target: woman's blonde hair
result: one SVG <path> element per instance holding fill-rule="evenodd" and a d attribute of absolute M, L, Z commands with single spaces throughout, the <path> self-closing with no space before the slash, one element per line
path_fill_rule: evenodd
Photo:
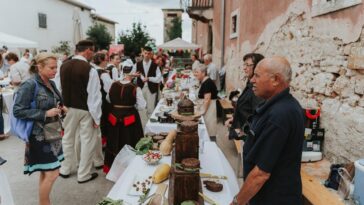
<path fill-rule="evenodd" d="M 49 59 L 52 59 L 57 60 L 57 56 L 55 54 L 44 52 L 41 53 L 35 56 L 33 60 L 31 61 L 31 65 L 29 71 L 31 73 L 37 73 L 38 71 L 38 65 L 45 66 L 45 65 Z"/>

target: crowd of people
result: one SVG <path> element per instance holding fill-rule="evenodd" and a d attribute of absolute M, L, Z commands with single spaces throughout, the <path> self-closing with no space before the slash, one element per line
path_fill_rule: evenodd
<path fill-rule="evenodd" d="M 102 169 L 108 173 L 116 156 L 125 144 L 133 146 L 144 136 L 142 118 L 148 119 L 153 112 L 163 89 L 172 73 L 173 63 L 166 55 L 155 55 L 150 47 L 144 47 L 139 58 L 122 60 L 121 55 L 103 50 L 96 52 L 93 41 L 83 40 L 77 44 L 73 57 L 66 54 L 60 59 L 53 54 L 43 52 L 34 57 L 27 50 L 20 60 L 16 54 L 3 51 L 0 60 L 0 79 L 8 76 L 16 91 L 13 113 L 16 118 L 31 120 L 35 122 L 25 150 L 24 174 L 31 174 L 40 170 L 39 200 L 41 205 L 51 204 L 49 196 L 53 185 L 58 176 L 66 179 L 76 173 L 78 183 L 82 184 L 93 180 L 99 176 L 94 170 Z M 300 105 L 289 93 L 289 83 L 291 79 L 291 69 L 287 59 L 280 57 L 265 58 L 259 53 L 250 53 L 241 58 L 244 62 L 242 70 L 247 78 L 247 82 L 243 92 L 233 91 L 229 96 L 235 107 L 234 116 L 224 123 L 228 128 L 228 138 L 244 141 L 244 176 L 245 182 L 240 191 L 232 200 L 231 204 L 301 204 L 300 162 L 303 138 L 303 116 Z M 191 57 L 193 74 L 199 85 L 197 96 L 203 103 L 199 112 L 204 118 L 208 133 L 212 139 L 217 137 L 217 119 L 216 102 L 219 90 L 223 88 L 224 81 L 222 69 L 217 69 L 210 54 L 205 54 L 200 62 L 198 54 L 193 53 Z M 50 140 L 46 130 L 57 121 L 63 132 L 63 137 Z M 5 138 L 2 114 L 0 120 L 0 139 Z M 32 100 L 37 105 L 32 108 Z"/>

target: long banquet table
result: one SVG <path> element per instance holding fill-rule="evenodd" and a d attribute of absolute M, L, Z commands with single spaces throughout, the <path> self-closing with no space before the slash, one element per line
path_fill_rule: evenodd
<path fill-rule="evenodd" d="M 215 175 L 220 175 L 227 176 L 228 180 L 220 180 L 224 187 L 222 191 L 217 193 L 211 192 L 204 188 L 203 189 L 203 193 L 214 200 L 221 205 L 225 205 L 229 204 L 232 200 L 233 196 L 237 194 L 239 189 L 236 177 L 233 170 L 225 157 L 222 152 L 214 142 L 205 142 L 203 153 L 200 153 L 201 170 L 199 171 L 202 173 L 209 173 Z M 128 193 L 130 189 L 135 178 L 139 176 L 143 177 L 152 176 L 157 166 L 148 165 L 144 162 L 141 156 L 136 156 L 124 172 L 117 181 L 108 194 L 108 198 L 109 197 L 115 200 L 121 199 L 130 204 L 138 204 L 139 197 L 130 195 Z M 164 163 L 171 164 L 171 157 L 167 156 L 162 158 L 160 163 Z M 152 185 L 150 193 L 155 193 L 157 185 Z M 167 190 L 165 197 L 168 197 L 168 192 Z M 164 183 L 168 184 L 168 181 L 164 182 Z"/>
<path fill-rule="evenodd" d="M 199 156 L 201 164 L 201 173 L 207 173 L 217 175 L 228 176 L 227 180 L 220 180 L 224 187 L 222 191 L 217 193 L 211 192 L 204 188 L 203 189 L 203 193 L 217 202 L 221 205 L 225 205 L 230 203 L 234 195 L 238 194 L 239 188 L 236 176 L 231 166 L 220 149 L 215 142 L 211 142 L 203 119 L 198 128 L 198 132 L 200 139 L 200 152 Z M 157 166 L 148 165 L 143 161 L 142 156 L 138 155 L 133 158 L 129 165 L 118 179 L 108 194 L 109 197 L 115 200 L 120 199 L 124 200 L 128 204 L 138 204 L 139 197 L 130 195 L 128 194 L 135 178 L 152 176 Z M 149 119 L 144 132 L 152 132 L 157 133 L 164 132 L 168 132 L 173 129 L 176 129 L 177 125 L 174 123 L 165 123 L 151 122 Z M 156 118 L 155 114 L 159 112 L 160 108 L 163 104 L 163 99 L 161 99 L 153 113 L 152 118 Z M 166 156 L 161 159 L 160 164 L 163 163 L 171 164 L 171 156 Z M 155 193 L 157 185 L 152 185 L 150 193 Z M 168 197 L 168 190 L 165 196 Z M 168 180 L 164 183 L 168 184 Z"/>
<path fill-rule="evenodd" d="M 4 133 L 6 133 L 10 131 L 10 122 L 9 113 L 11 113 L 12 112 L 13 102 L 14 104 L 13 99 L 14 91 L 12 90 L 5 90 L 7 91 L 2 91 L 1 93 L 3 97 L 3 101 L 4 105 L 3 108 L 6 108 L 6 110 L 2 109 L 3 113 L 2 112 L 4 119 Z"/>
<path fill-rule="evenodd" d="M 165 123 L 153 122 L 149 119 L 146 125 L 144 130 L 146 134 L 147 133 L 149 132 L 154 133 L 169 132 L 170 130 L 178 128 L 176 123 Z M 205 126 L 203 118 L 201 118 L 201 122 L 198 126 L 198 133 L 201 140 L 206 141 L 210 141 L 209 134 L 208 134 L 206 126 Z M 151 118 L 156 119 L 158 119 L 156 115 L 159 111 L 160 113 L 161 107 L 165 106 L 164 99 L 161 99 L 158 103 L 151 116 Z"/>
<path fill-rule="evenodd" d="M 227 176 L 227 180 L 219 180 L 223 185 L 223 190 L 217 193 L 208 191 L 206 188 L 203 188 L 203 193 L 214 200 L 220 205 L 229 205 L 233 198 L 238 193 L 239 188 L 236 176 L 231 166 L 221 150 L 216 143 L 211 141 L 202 117 L 198 126 L 198 133 L 200 140 L 200 145 L 199 156 L 201 169 L 199 173 L 206 173 L 221 176 Z M 136 179 L 152 176 L 157 166 L 148 165 L 143 161 L 142 156 L 138 155 L 133 158 L 116 182 L 108 194 L 109 197 L 115 200 L 121 199 L 128 204 L 137 205 L 139 197 L 130 195 L 129 192 L 135 179 Z M 167 132 L 177 128 L 177 124 L 173 123 L 165 123 L 153 122 L 149 119 L 144 129 L 145 133 L 151 132 L 154 133 Z M 194 82 L 187 79 L 179 81 L 180 88 L 190 88 L 189 95 L 191 99 L 195 98 L 196 92 L 193 87 Z M 156 114 L 166 107 L 163 97 L 158 103 L 151 117 L 152 118 L 157 120 L 158 119 Z M 161 160 L 159 164 L 164 163 L 171 165 L 171 156 L 164 156 Z M 152 185 L 150 193 L 154 193 L 157 189 L 157 185 Z M 163 93 L 172 97 L 173 93 Z M 165 196 L 168 197 L 168 188 Z M 168 184 L 168 180 L 162 183 Z"/>

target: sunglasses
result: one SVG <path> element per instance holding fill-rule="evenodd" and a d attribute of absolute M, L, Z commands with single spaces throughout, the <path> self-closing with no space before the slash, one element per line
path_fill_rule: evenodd
<path fill-rule="evenodd" d="M 243 126 L 242 129 L 246 136 L 249 137 L 255 137 L 255 133 L 254 132 L 251 128 L 252 127 L 251 123 L 252 119 L 252 116 L 249 116 L 246 122 Z"/>
<path fill-rule="evenodd" d="M 245 63 L 244 62 L 243 67 L 251 67 L 255 65 L 256 64 L 249 64 Z"/>

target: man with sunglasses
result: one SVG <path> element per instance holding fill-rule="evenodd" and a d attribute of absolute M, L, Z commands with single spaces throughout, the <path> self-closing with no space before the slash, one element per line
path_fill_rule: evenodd
<path fill-rule="evenodd" d="M 244 126 L 243 130 L 248 136 L 243 149 L 244 157 L 244 183 L 240 191 L 233 199 L 232 205 L 243 205 L 247 204 L 252 205 L 302 205 L 302 188 L 300 172 L 300 168 L 304 130 L 304 117 L 301 106 L 298 102 L 289 92 L 289 86 L 291 79 L 291 70 L 289 62 L 283 57 L 264 58 L 257 66 L 251 81 L 255 95 L 264 99 L 266 101 L 259 105 L 252 116 Z"/>

